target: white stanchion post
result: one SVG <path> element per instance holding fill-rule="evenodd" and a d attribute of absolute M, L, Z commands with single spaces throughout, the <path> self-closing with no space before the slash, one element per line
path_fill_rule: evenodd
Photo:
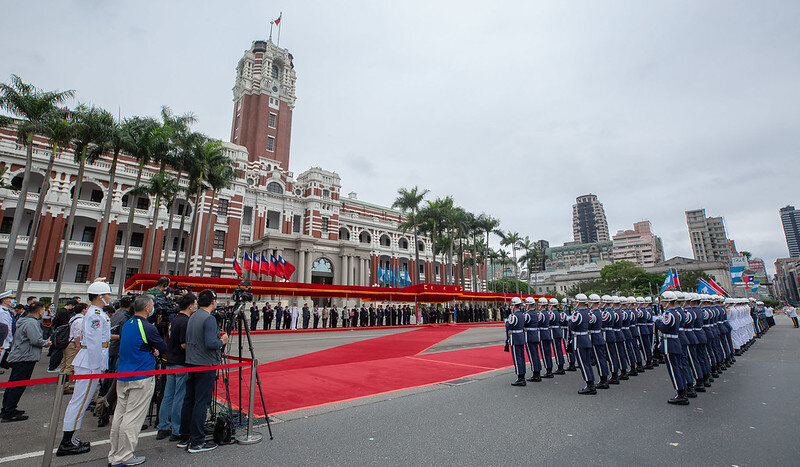
<path fill-rule="evenodd" d="M 255 444 L 261 441 L 263 437 L 261 433 L 255 432 L 252 431 L 253 424 L 253 420 L 255 416 L 254 412 L 256 381 L 257 361 L 254 357 L 251 363 L 249 400 L 248 407 L 248 418 L 246 436 L 238 440 L 239 444 L 247 445 L 251 444 Z"/>
<path fill-rule="evenodd" d="M 49 467 L 51 464 L 56 435 L 58 430 L 58 424 L 60 419 L 60 415 L 64 388 L 68 375 L 63 373 L 59 374 L 56 386 L 53 406 L 49 423 L 47 441 L 45 445 L 42 462 L 42 467 Z"/>

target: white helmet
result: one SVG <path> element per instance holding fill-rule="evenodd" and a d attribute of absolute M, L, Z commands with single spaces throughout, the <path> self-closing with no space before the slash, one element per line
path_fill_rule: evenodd
<path fill-rule="evenodd" d="M 677 296 L 675 292 L 671 291 L 666 291 L 661 294 L 661 299 L 664 301 L 672 301 L 677 300 Z"/>
<path fill-rule="evenodd" d="M 761 301 L 757 301 L 756 304 L 759 305 L 763 305 L 765 304 Z"/>
<path fill-rule="evenodd" d="M 622 302 L 621 297 L 614 295 L 616 296 L 612 296 L 611 299 L 612 303 L 620 303 Z"/>
<path fill-rule="evenodd" d="M 645 301 L 643 297 L 637 297 L 635 298 L 636 302 L 637 303 L 645 303 Z"/>
<path fill-rule="evenodd" d="M 565 297 L 566 298 L 562 298 L 561 301 L 562 304 L 567 304 L 567 298 Z"/>
<path fill-rule="evenodd" d="M 518 305 L 522 303 L 522 300 L 518 297 L 513 297 L 511 300 L 511 304 L 514 305 Z"/>
<path fill-rule="evenodd" d="M 601 299 L 601 297 L 597 294 L 590 294 L 588 298 L 589 301 L 593 303 L 599 303 Z"/>
<path fill-rule="evenodd" d="M 631 296 L 629 296 L 626 298 L 628 303 L 635 303 L 635 298 Z"/>
<path fill-rule="evenodd" d="M 685 295 L 685 293 L 681 291 L 674 291 L 674 293 L 676 297 L 677 300 L 683 300 Z"/>
<path fill-rule="evenodd" d="M 754 302 L 757 301 L 753 298 L 751 297 L 747 300 L 750 302 Z"/>
<path fill-rule="evenodd" d="M 535 300 L 531 297 L 526 297 L 525 299 L 525 303 L 528 304 L 534 304 L 535 302 Z"/>
<path fill-rule="evenodd" d="M 538 300 L 538 302 L 540 305 L 544 305 L 548 304 L 548 299 L 544 297 L 540 297 Z"/>
<path fill-rule="evenodd" d="M 715 294 L 712 296 L 713 300 L 718 302 L 723 300 L 723 297 L 717 294 Z"/>
<path fill-rule="evenodd" d="M 611 303 L 612 299 L 613 298 L 609 295 L 606 294 L 601 297 L 602 302 L 607 303 Z"/>
<path fill-rule="evenodd" d="M 725 304 L 732 304 L 734 303 L 734 299 L 730 298 L 726 298 L 724 301 Z"/>
<path fill-rule="evenodd" d="M 94 282 L 88 286 L 87 290 L 87 294 L 94 295 L 98 295 L 111 294 L 111 289 L 108 283 L 104 282 Z"/>
<path fill-rule="evenodd" d="M 645 297 L 644 300 L 646 303 L 652 303 L 652 299 L 649 295 L 648 297 Z"/>
<path fill-rule="evenodd" d="M 559 302 L 558 301 L 556 298 L 550 298 L 548 302 L 550 306 L 551 305 L 558 305 Z"/>
<path fill-rule="evenodd" d="M 580 294 L 575 295 L 574 300 L 578 302 L 587 302 L 588 299 L 586 295 L 582 293 L 578 293 Z"/>

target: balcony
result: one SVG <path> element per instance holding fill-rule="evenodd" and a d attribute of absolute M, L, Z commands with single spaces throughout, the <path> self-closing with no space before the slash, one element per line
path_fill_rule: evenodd
<path fill-rule="evenodd" d="M 17 235 L 16 248 L 27 247 L 29 236 Z M 7 245 L 9 241 L 10 235 L 8 234 L 0 234 L 0 244 Z"/>
<path fill-rule="evenodd" d="M 102 206 L 100 202 L 95 202 L 87 200 L 80 200 L 80 198 L 77 202 L 77 206 L 81 207 L 94 209 L 98 209 Z"/>
<path fill-rule="evenodd" d="M 68 245 L 69 253 L 91 253 L 94 246 L 94 242 L 89 242 L 70 240 Z"/>

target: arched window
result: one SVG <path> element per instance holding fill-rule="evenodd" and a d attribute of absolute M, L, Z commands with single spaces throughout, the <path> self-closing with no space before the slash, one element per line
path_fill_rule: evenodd
<path fill-rule="evenodd" d="M 268 192 L 273 193 L 279 194 L 283 194 L 283 188 L 279 183 L 275 182 L 270 182 L 266 187 Z"/>
<path fill-rule="evenodd" d="M 371 238 L 368 232 L 366 231 L 362 231 L 359 236 L 359 241 L 362 243 L 371 243 Z"/>
<path fill-rule="evenodd" d="M 404 238 L 401 238 L 399 242 L 399 248 L 402 249 L 407 250 L 408 248 L 408 240 Z"/>
<path fill-rule="evenodd" d="M 386 247 L 390 247 L 391 245 L 391 240 L 389 236 L 387 235 L 383 235 L 380 239 L 380 245 Z"/>
<path fill-rule="evenodd" d="M 418 244 L 418 249 L 420 252 L 424 252 L 425 250 L 425 246 L 424 242 L 421 242 L 421 240 Z"/>
<path fill-rule="evenodd" d="M 332 273 L 332 263 L 327 259 L 321 257 L 314 261 L 312 265 L 312 272 L 325 273 Z"/>
<path fill-rule="evenodd" d="M 350 232 L 345 228 L 343 227 L 339 229 L 339 239 L 342 240 L 349 241 L 350 239 Z"/>

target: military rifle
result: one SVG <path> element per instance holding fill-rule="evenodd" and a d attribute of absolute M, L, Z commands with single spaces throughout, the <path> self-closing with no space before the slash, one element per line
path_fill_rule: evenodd
<path fill-rule="evenodd" d="M 506 326 L 505 333 L 505 339 L 504 352 L 509 352 L 510 350 L 509 345 L 510 347 L 510 332 L 508 328 Z"/>

